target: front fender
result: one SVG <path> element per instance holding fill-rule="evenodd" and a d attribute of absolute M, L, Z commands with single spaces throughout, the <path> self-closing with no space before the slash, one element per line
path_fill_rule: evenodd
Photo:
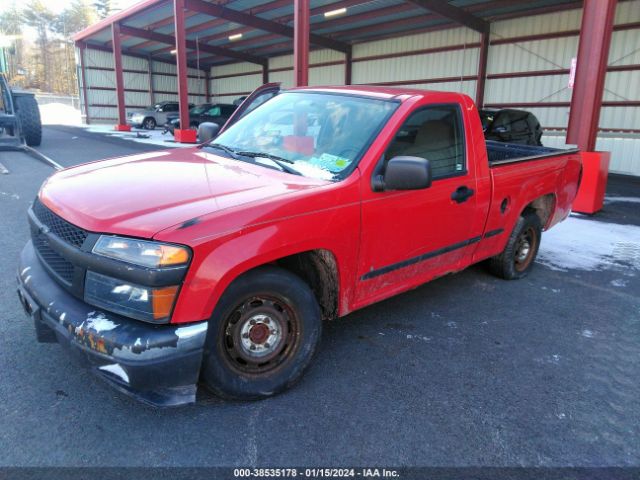
<path fill-rule="evenodd" d="M 194 258 L 174 311 L 172 323 L 180 323 L 208 319 L 221 296 L 232 281 L 242 274 L 258 266 L 271 263 L 288 256 L 304 252 L 321 249 L 330 252 L 335 259 L 338 271 L 338 314 L 344 316 L 349 310 L 356 271 L 360 229 L 360 206 L 358 201 L 321 210 L 279 219 L 274 221 L 244 228 L 211 241 L 194 247 Z"/>

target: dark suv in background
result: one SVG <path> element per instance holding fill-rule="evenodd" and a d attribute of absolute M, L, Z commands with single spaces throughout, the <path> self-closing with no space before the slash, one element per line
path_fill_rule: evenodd
<path fill-rule="evenodd" d="M 230 104 L 214 104 L 206 103 L 191 108 L 189 112 L 190 122 L 189 128 L 197 128 L 202 122 L 211 122 L 216 123 L 222 127 L 238 106 Z M 180 128 L 179 113 L 176 112 L 167 116 L 167 120 L 164 126 L 165 132 L 170 131 L 173 135 L 175 128 Z"/>

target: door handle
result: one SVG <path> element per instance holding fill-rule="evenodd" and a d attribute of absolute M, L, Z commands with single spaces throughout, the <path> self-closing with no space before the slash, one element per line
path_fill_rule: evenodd
<path fill-rule="evenodd" d="M 458 203 L 464 202 L 474 194 L 474 190 L 469 188 L 466 186 L 461 186 L 456 189 L 451 195 L 451 199 Z"/>

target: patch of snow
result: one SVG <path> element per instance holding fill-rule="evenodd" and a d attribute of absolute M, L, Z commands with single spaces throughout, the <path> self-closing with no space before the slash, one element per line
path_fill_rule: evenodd
<path fill-rule="evenodd" d="M 586 338 L 592 338 L 596 335 L 595 334 L 592 330 L 586 329 L 585 329 L 580 332 L 580 335 Z"/>
<path fill-rule="evenodd" d="M 59 103 L 49 103 L 51 104 L 39 105 L 39 107 L 42 124 L 73 125 L 82 126 L 82 120 L 81 111 L 72 107 L 72 106 Z"/>
<path fill-rule="evenodd" d="M 617 197 L 615 196 L 611 197 L 607 196 L 604 200 L 605 204 L 610 203 L 622 202 L 623 203 L 640 203 L 640 197 L 621 197 L 623 196 Z"/>
<path fill-rule="evenodd" d="M 161 130 L 157 129 L 153 130 L 141 130 L 133 129 L 129 132 L 124 132 L 114 131 L 114 124 L 100 124 L 98 125 L 82 125 L 88 132 L 98 133 L 133 141 L 139 143 L 155 145 L 160 145 L 164 147 L 179 148 L 185 148 L 192 147 L 196 144 L 187 144 L 174 142 L 174 137 L 169 133 L 163 134 Z"/>
<path fill-rule="evenodd" d="M 430 342 L 431 341 L 431 337 L 424 336 L 418 335 L 407 334 L 406 337 L 407 339 L 412 340 L 414 339 L 426 342 Z"/>
<path fill-rule="evenodd" d="M 129 379 L 128 375 L 124 369 L 118 364 L 111 364 L 109 365 L 105 365 L 98 368 L 101 370 L 106 371 L 114 374 L 120 378 L 127 383 L 129 383 Z"/>
<path fill-rule="evenodd" d="M 610 284 L 615 287 L 626 287 L 627 285 L 627 280 L 619 279 L 615 279 L 611 281 Z"/>
<path fill-rule="evenodd" d="M 602 222 L 575 217 L 569 217 L 563 222 L 543 234 L 537 261 L 552 269 L 561 271 L 572 270 L 585 270 L 592 271 L 610 269 L 629 269 L 632 262 L 635 269 L 640 268 L 640 259 L 633 260 L 620 245 L 635 245 L 640 248 L 640 227 L 632 225 L 622 225 Z"/>

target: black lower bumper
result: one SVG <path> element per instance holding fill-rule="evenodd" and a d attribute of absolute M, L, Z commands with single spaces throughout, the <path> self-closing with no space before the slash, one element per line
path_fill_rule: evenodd
<path fill-rule="evenodd" d="M 134 396 L 144 402 L 157 406 L 173 406 L 194 402 L 197 388 L 207 328 L 207 322 L 199 322 L 183 326 L 169 325 L 154 326 L 97 309 L 75 298 L 59 286 L 47 273 L 37 257 L 32 243 L 28 242 L 21 255 L 18 273 L 18 294 L 27 314 L 34 320 L 38 340 L 42 342 L 56 341 L 70 349 L 72 353 L 94 372 L 118 389 Z"/>

